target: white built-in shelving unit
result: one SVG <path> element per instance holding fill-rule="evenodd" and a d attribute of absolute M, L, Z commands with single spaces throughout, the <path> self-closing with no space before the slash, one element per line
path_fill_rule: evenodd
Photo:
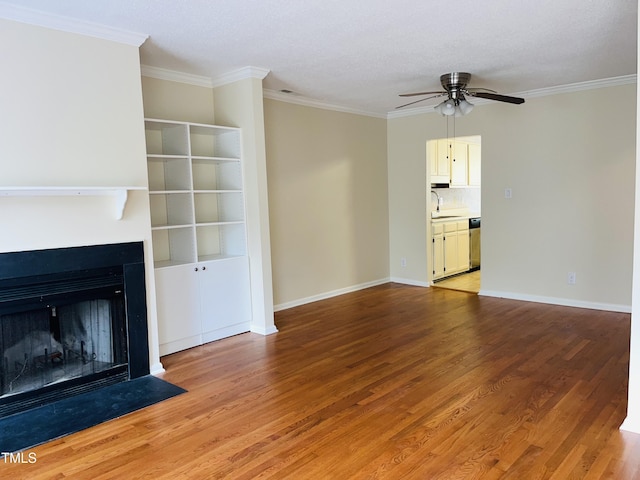
<path fill-rule="evenodd" d="M 247 252 L 241 145 L 241 130 L 237 128 L 152 119 L 147 119 L 145 123 L 153 247 L 157 290 L 161 354 L 165 354 L 218 338 L 249 330 L 250 316 L 249 281 Z M 185 311 L 197 320 L 186 330 L 177 325 L 176 316 L 184 317 Z M 186 282 L 187 287 L 195 291 L 185 291 L 185 274 L 187 270 L 199 275 L 196 283 Z M 199 293 L 197 300 L 181 300 L 193 296 L 196 289 Z M 210 318 L 225 316 L 211 324 Z M 208 301 L 215 297 L 218 303 Z"/>

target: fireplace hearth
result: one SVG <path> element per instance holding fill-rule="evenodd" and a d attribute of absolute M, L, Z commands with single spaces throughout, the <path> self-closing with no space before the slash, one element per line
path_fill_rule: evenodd
<path fill-rule="evenodd" d="M 7 253 L 0 254 L 0 418 L 58 400 L 150 374 L 145 293 L 143 242 L 126 243 Z"/>

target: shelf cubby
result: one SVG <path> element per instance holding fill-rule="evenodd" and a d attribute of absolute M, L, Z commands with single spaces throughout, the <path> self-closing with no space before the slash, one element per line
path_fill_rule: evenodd
<path fill-rule="evenodd" d="M 197 191 L 194 194 L 194 203 L 196 224 L 208 223 L 231 222 L 242 222 L 244 218 L 244 210 L 242 192 L 219 192 Z"/>
<path fill-rule="evenodd" d="M 193 226 L 184 227 L 157 229 L 152 229 L 152 236 L 154 259 L 155 268 L 187 264 L 192 263 L 196 261 L 195 239 Z"/>
<path fill-rule="evenodd" d="M 197 124 L 191 124 L 189 127 L 189 135 L 191 155 L 195 157 L 225 158 L 230 159 L 241 159 L 241 154 L 240 133 L 238 129 L 227 127 L 221 127 Z"/>
<path fill-rule="evenodd" d="M 192 166 L 193 186 L 194 190 L 242 190 L 242 172 L 240 162 L 233 160 L 229 161 L 209 159 L 195 158 L 192 161 Z"/>
<path fill-rule="evenodd" d="M 186 124 L 157 120 L 145 121 L 145 135 L 148 155 L 188 155 L 189 151 L 188 136 L 187 131 L 188 127 Z"/>
<path fill-rule="evenodd" d="M 170 157 L 149 155 L 147 160 L 149 184 L 149 189 L 151 192 L 184 190 L 189 191 L 192 187 L 190 166 L 188 157 Z"/>
<path fill-rule="evenodd" d="M 198 261 L 202 261 L 246 255 L 246 235 L 244 223 L 229 223 L 225 224 L 205 225 L 198 225 L 196 228 L 196 234 Z"/>
<path fill-rule="evenodd" d="M 193 210 L 193 200 L 192 193 L 188 192 L 177 192 L 156 192 L 150 193 L 151 223 L 153 227 L 160 227 L 190 225 L 194 223 Z"/>

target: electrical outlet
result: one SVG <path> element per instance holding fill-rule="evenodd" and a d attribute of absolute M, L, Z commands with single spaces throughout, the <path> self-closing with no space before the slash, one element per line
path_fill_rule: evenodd
<path fill-rule="evenodd" d="M 510 188 L 505 188 L 504 191 L 504 195 L 505 199 L 511 199 L 512 197 L 512 189 Z"/>
<path fill-rule="evenodd" d="M 567 284 L 571 285 L 575 285 L 576 283 L 576 273 L 574 272 L 568 272 L 567 277 Z"/>
<path fill-rule="evenodd" d="M 407 265 L 407 261 L 405 257 L 402 257 L 401 260 L 401 267 L 405 268 Z"/>

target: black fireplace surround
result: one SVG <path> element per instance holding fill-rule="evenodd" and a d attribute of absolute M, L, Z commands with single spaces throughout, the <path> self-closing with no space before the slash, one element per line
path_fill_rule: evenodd
<path fill-rule="evenodd" d="M 0 418 L 65 398 L 150 374 L 143 242 L 125 243 L 4 253 L 0 253 L 0 388 Z"/>

